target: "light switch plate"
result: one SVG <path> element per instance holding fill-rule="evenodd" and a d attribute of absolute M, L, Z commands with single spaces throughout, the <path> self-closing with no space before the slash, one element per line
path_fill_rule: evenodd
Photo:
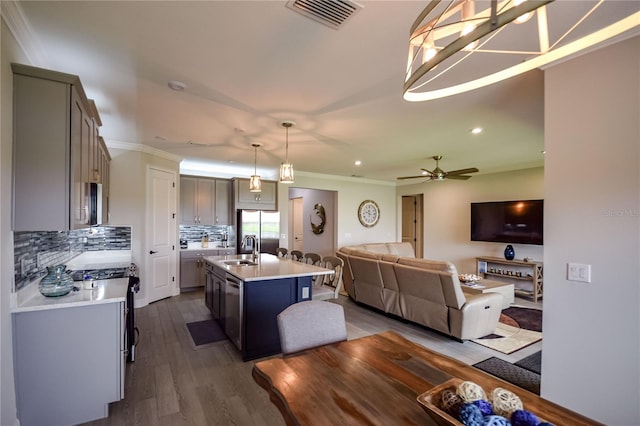
<path fill-rule="evenodd" d="M 570 281 L 575 281 L 580 282 L 591 283 L 591 265 L 587 264 L 571 263 L 567 263 L 567 279 Z"/>

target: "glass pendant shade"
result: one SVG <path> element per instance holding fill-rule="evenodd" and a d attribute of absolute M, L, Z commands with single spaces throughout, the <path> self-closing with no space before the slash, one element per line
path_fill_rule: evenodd
<path fill-rule="evenodd" d="M 293 165 L 290 163 L 282 163 L 280 167 L 279 179 L 280 183 L 286 184 L 290 184 L 294 182 L 294 174 Z"/>
<path fill-rule="evenodd" d="M 258 175 L 253 175 L 250 177 L 249 188 L 250 192 L 261 192 L 261 183 L 260 176 Z"/>
<path fill-rule="evenodd" d="M 260 177 L 257 173 L 257 148 L 261 145 L 253 143 L 252 146 L 254 149 L 254 175 L 250 176 L 249 188 L 250 192 L 261 192 L 261 182 Z"/>
<path fill-rule="evenodd" d="M 293 166 L 288 160 L 288 134 L 289 128 L 294 126 L 296 124 L 291 121 L 284 121 L 280 123 L 286 130 L 285 162 L 281 163 L 279 174 L 279 182 L 285 184 L 289 184 L 294 183 L 294 173 Z"/>

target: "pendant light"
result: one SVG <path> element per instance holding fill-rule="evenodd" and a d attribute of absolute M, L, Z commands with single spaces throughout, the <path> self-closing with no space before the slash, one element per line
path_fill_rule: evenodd
<path fill-rule="evenodd" d="M 281 164 L 280 168 L 279 179 L 280 183 L 286 184 L 290 184 L 294 182 L 294 173 L 293 166 L 288 160 L 288 134 L 289 128 L 294 127 L 295 123 L 291 121 L 284 121 L 280 123 L 286 130 L 286 139 L 285 158 L 285 162 Z"/>
<path fill-rule="evenodd" d="M 260 177 L 257 173 L 257 149 L 261 145 L 253 142 L 251 145 L 254 149 L 254 175 L 251 176 L 249 184 L 249 188 L 250 192 L 261 192 L 261 182 Z"/>

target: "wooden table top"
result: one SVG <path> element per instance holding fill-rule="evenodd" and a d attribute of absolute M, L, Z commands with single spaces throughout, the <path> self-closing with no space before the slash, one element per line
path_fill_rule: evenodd
<path fill-rule="evenodd" d="M 525 408 L 556 425 L 567 424 L 599 424 L 526 391 L 461 362 L 425 348 L 406 339 L 394 332 L 389 331 L 370 336 L 320 347 L 292 355 L 257 362 L 253 369 L 253 380 L 270 393 L 270 399 L 279 409 L 288 425 L 323 425 L 346 424 L 387 425 L 399 424 L 406 425 L 415 424 L 424 425 L 435 424 L 417 401 L 417 397 L 432 388 L 452 378 L 474 381 L 487 391 L 499 387 L 513 391 L 520 397 Z"/>

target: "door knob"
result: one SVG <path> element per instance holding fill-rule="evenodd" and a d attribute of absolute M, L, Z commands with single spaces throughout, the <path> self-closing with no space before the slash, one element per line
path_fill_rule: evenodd
<path fill-rule="evenodd" d="M 157 251 L 150 250 L 149 253 L 150 255 L 153 254 L 157 253 Z"/>

